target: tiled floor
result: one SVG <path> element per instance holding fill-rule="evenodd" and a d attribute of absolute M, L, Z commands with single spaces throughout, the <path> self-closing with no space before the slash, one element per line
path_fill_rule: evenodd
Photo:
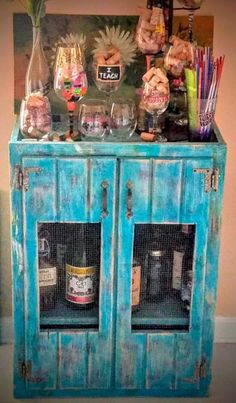
<path fill-rule="evenodd" d="M 55 402 L 60 403 L 60 401 L 68 403 L 75 403 L 76 401 L 79 403 L 101 403 L 105 401 L 115 403 L 133 403 L 137 401 L 140 403 L 153 403 L 154 401 L 158 403 L 172 403 L 176 402 L 181 403 L 231 403 L 236 403 L 236 344 L 215 344 L 213 367 L 213 378 L 210 397 L 202 399 L 196 398 L 192 399 L 186 398 L 171 399 L 151 398 L 116 398 L 86 399 L 82 398 L 78 399 L 33 399 L 17 400 L 13 398 L 12 393 L 12 346 L 6 345 L 0 346 L 0 403 L 25 402 L 29 403 L 32 402 L 36 403 L 39 402 L 51 403 Z"/>

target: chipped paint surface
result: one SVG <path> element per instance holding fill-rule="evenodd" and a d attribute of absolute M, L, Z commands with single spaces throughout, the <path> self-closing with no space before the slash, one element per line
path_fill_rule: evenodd
<path fill-rule="evenodd" d="M 136 143 L 83 142 L 74 144 L 52 143 L 22 143 L 18 140 L 17 127 L 10 143 L 10 157 L 12 169 L 12 254 L 13 260 L 15 352 L 14 375 L 17 395 L 22 397 L 43 396 L 65 397 L 70 396 L 199 396 L 207 393 L 211 375 L 209 367 L 203 380 L 200 375 L 200 368 L 203 357 L 210 363 L 212 358 L 213 326 L 216 292 L 220 218 L 223 190 L 225 154 L 225 144 L 218 133 L 218 143 L 195 144 L 181 143 L 156 144 Z M 101 222 L 101 271 L 99 317 L 99 329 L 59 330 L 39 331 L 40 319 L 38 309 L 36 236 L 37 221 L 82 222 Z M 190 223 L 196 225 L 196 236 L 194 270 L 194 288 L 189 332 L 159 332 L 131 331 L 131 270 L 134 227 L 135 223 L 152 223 Z M 203 176 L 194 174 L 194 169 L 211 168 L 219 167 L 221 172 L 218 192 L 205 193 Z M 29 188 L 27 192 L 16 189 L 14 171 L 16 165 L 29 170 Z M 19 373 L 19 362 L 28 361 L 32 364 L 30 375 L 24 380 Z M 102 216 L 104 205 L 104 193 L 101 185 L 105 180 L 108 184 L 106 197 L 108 216 Z M 128 195 L 127 182 L 132 182 L 131 191 Z M 132 209 L 132 216 L 127 218 L 128 209 Z M 35 168 L 40 168 L 41 172 L 34 172 Z"/>

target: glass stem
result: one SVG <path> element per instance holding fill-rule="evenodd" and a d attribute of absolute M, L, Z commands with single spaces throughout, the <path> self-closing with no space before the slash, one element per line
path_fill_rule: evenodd
<path fill-rule="evenodd" d="M 69 111 L 69 131 L 70 135 L 72 135 L 74 131 L 73 118 L 73 111 Z"/>
<path fill-rule="evenodd" d="M 153 133 L 156 134 L 158 130 L 158 123 L 159 119 L 158 118 L 158 114 L 154 113 L 153 116 Z"/>
<path fill-rule="evenodd" d="M 74 132 L 74 117 L 75 103 L 72 101 L 68 101 L 67 104 L 67 106 L 69 114 L 69 133 L 71 137 L 72 137 L 72 136 Z"/>

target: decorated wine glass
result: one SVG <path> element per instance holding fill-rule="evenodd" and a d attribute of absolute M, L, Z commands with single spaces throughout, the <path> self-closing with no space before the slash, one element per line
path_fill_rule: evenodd
<path fill-rule="evenodd" d="M 81 133 L 84 140 L 91 140 L 95 141 L 103 139 L 107 131 L 109 124 L 109 120 L 107 104 L 104 100 L 96 99 L 86 99 L 81 102 L 79 110 L 79 128 Z"/>
<path fill-rule="evenodd" d="M 133 62 L 136 52 L 137 47 L 130 32 L 121 30 L 120 26 L 108 28 L 106 25 L 105 31 L 99 31 L 100 36 L 95 38 L 95 46 L 92 52 L 93 54 L 92 73 L 93 79 L 98 90 L 106 94 L 108 99 L 106 100 L 110 103 L 111 94 L 118 90 L 124 78 L 125 67 Z"/>
<path fill-rule="evenodd" d="M 83 65 L 83 60 L 80 48 L 78 44 L 70 44 L 72 45 L 58 46 L 57 51 L 54 72 L 54 89 L 58 97 L 62 99 L 66 102 L 69 116 L 69 124 L 68 137 L 72 139 L 78 135 L 74 131 L 74 117 L 75 103 L 79 101 L 87 92 L 88 85 L 87 82 L 87 77 Z"/>
<path fill-rule="evenodd" d="M 146 111 L 152 115 L 153 124 L 152 129 L 153 134 L 155 135 L 156 141 L 161 142 L 166 142 L 167 140 L 166 136 L 162 133 L 161 126 L 159 123 L 159 117 L 164 113 L 168 106 L 170 97 L 169 82 L 166 76 L 160 68 L 151 68 L 143 77 L 144 84 L 142 98 L 143 96 L 143 104 Z"/>

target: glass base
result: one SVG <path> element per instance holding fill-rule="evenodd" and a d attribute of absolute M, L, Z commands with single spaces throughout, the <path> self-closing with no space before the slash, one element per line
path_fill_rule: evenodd
<path fill-rule="evenodd" d="M 167 142 L 167 137 L 160 133 L 156 133 L 156 138 L 155 142 Z"/>

